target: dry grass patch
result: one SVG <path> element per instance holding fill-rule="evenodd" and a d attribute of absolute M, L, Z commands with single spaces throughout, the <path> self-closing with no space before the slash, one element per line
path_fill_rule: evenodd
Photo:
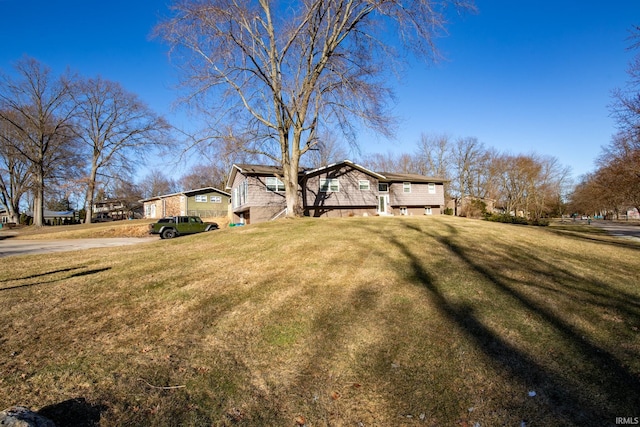
<path fill-rule="evenodd" d="M 16 239 L 59 239 L 92 238 L 141 237 L 148 237 L 149 225 L 157 220 L 143 219 L 138 220 L 129 220 L 84 224 L 69 225 L 65 226 L 26 227 L 15 229 Z M 213 217 L 211 218 L 202 218 L 206 222 L 216 222 L 220 228 L 224 228 L 228 227 L 229 221 L 227 217 Z"/>
<path fill-rule="evenodd" d="M 6 373 L 0 380 L 0 407 L 21 404 L 37 408 L 79 398 L 90 409 L 99 408 L 100 425 L 293 425 L 303 417 L 307 426 L 352 425 L 518 425 L 608 425 L 640 408 L 640 335 L 639 245 L 562 235 L 553 230 L 441 217 L 424 218 L 363 218 L 286 220 L 212 232 L 123 249 L 11 258 L 11 268 L 0 271 L 0 369 Z"/>

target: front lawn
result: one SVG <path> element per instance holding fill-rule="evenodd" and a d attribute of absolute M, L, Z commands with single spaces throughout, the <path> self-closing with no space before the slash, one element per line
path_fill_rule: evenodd
<path fill-rule="evenodd" d="M 3 259 L 0 283 L 0 409 L 19 404 L 52 413 L 71 402 L 76 405 L 76 419 L 86 416 L 103 426 L 142 425 L 352 426 L 450 425 L 567 426 L 615 425 L 616 417 L 640 416 L 640 244 L 576 232 L 436 216 L 432 217 L 313 219 L 289 220 L 232 228 L 145 245 Z"/>

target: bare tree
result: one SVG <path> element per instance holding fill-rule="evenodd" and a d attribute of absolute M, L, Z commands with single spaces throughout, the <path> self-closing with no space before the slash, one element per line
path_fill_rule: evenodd
<path fill-rule="evenodd" d="M 148 198 L 166 194 L 171 194 L 178 191 L 178 185 L 173 179 L 169 178 L 161 171 L 157 169 L 153 169 L 141 180 L 138 187 L 140 192 L 144 198 Z"/>
<path fill-rule="evenodd" d="M 570 168 L 562 166 L 556 158 L 549 156 L 543 156 L 535 154 L 525 155 L 513 155 L 505 154 L 495 157 L 491 165 L 497 179 L 498 200 L 504 208 L 507 214 L 520 214 L 532 220 L 538 220 L 553 213 L 557 208 L 558 203 L 565 197 L 570 177 Z"/>
<path fill-rule="evenodd" d="M 69 166 L 76 158 L 77 151 L 72 131 L 73 106 L 70 102 L 70 91 L 68 79 L 64 77 L 56 79 L 52 76 L 50 70 L 31 58 L 24 58 L 16 64 L 15 69 L 19 77 L 19 81 L 4 75 L 0 84 L 0 117 L 11 129 L 10 134 L 16 137 L 21 143 L 16 148 L 21 156 L 29 162 L 33 178 L 34 204 L 34 225 L 43 226 L 43 215 L 45 180 L 65 166 Z"/>
<path fill-rule="evenodd" d="M 360 161 L 362 165 L 374 171 L 379 172 L 404 173 L 420 173 L 420 163 L 416 156 L 408 153 L 395 153 L 389 152 L 385 154 L 377 153 L 369 154 L 363 157 Z"/>
<path fill-rule="evenodd" d="M 422 133 L 417 146 L 416 152 L 420 166 L 419 174 L 430 176 L 439 177 L 443 179 L 450 179 L 451 173 L 452 153 L 453 145 L 451 137 L 445 134 L 437 135 L 430 135 Z"/>
<path fill-rule="evenodd" d="M 608 197 L 604 201 L 609 209 L 618 210 L 632 206 L 640 211 L 640 94 L 639 90 L 640 86 L 640 27 L 636 26 L 632 31 L 630 49 L 639 50 L 630 63 L 627 72 L 630 78 L 625 88 L 613 90 L 614 102 L 610 109 L 617 123 L 619 130 L 613 137 L 611 143 L 603 149 L 598 159 L 598 169 L 591 178 L 591 184 L 604 187 Z"/>
<path fill-rule="evenodd" d="M 483 143 L 474 137 L 466 137 L 464 138 L 459 138 L 452 144 L 450 153 L 451 179 L 450 191 L 455 198 L 456 206 L 456 213 L 459 213 L 462 200 L 466 198 L 477 199 L 487 198 L 492 196 L 492 170 L 491 166 L 493 153 L 486 149 Z"/>
<path fill-rule="evenodd" d="M 0 118 L 0 202 L 6 209 L 10 222 L 18 223 L 20 203 L 23 196 L 30 189 L 32 177 L 30 166 L 28 161 L 20 152 L 19 148 L 22 143 L 19 139 L 20 135 L 10 123 Z M 11 112 L 5 112 L 5 115 L 11 115 Z M 15 120 L 19 120 L 16 116 Z"/>
<path fill-rule="evenodd" d="M 629 138 L 637 141 L 640 140 L 640 93 L 638 90 L 640 87 L 640 26 L 635 26 L 632 30 L 630 39 L 632 43 L 628 50 L 637 50 L 638 52 L 631 61 L 627 69 L 629 80 L 625 88 L 618 88 L 614 89 L 613 94 L 614 101 L 611 107 L 611 112 L 616 121 L 621 132 L 626 134 Z"/>
<path fill-rule="evenodd" d="M 302 161 L 305 165 L 314 168 L 316 168 L 334 163 L 347 159 L 348 153 L 341 141 L 334 135 L 327 134 L 319 138 L 315 147 L 308 152 L 306 159 Z"/>
<path fill-rule="evenodd" d="M 434 38 L 444 32 L 446 6 L 471 7 L 468 0 L 447 1 L 415 0 L 409 3 L 398 1 L 372 2 L 365 0 L 314 0 L 289 2 L 285 4 L 263 0 L 240 2 L 232 0 L 175 0 L 173 6 L 173 18 L 159 25 L 156 32 L 171 44 L 173 51 L 184 49 L 185 70 L 189 73 L 187 83 L 192 87 L 195 99 L 205 102 L 208 95 L 214 97 L 217 105 L 210 105 L 219 121 L 237 124 L 234 133 L 251 142 L 246 149 L 265 156 L 282 166 L 288 216 L 299 216 L 302 211 L 298 197 L 298 174 L 301 156 L 317 145 L 319 132 L 335 126 L 353 140 L 358 125 L 362 124 L 386 135 L 390 134 L 392 121 L 386 111 L 386 104 L 391 93 L 383 78 L 400 55 L 394 55 L 392 37 L 399 36 L 404 45 L 427 58 L 435 58 Z"/>
<path fill-rule="evenodd" d="M 219 168 L 216 164 L 199 164 L 191 167 L 189 171 L 179 179 L 179 184 L 183 190 L 189 190 L 207 187 L 212 187 L 220 189 L 224 189 L 225 188 L 228 169 Z"/>
<path fill-rule="evenodd" d="M 613 137 L 611 144 L 603 149 L 603 150 L 597 161 L 598 169 L 595 174 L 597 180 L 602 186 L 606 181 L 607 185 L 607 192 L 615 194 L 615 199 L 620 201 L 620 208 L 632 206 L 636 208 L 640 213 L 640 139 L 636 139 L 633 133 L 621 132 Z"/>
<path fill-rule="evenodd" d="M 99 175 L 106 175 L 110 177 L 118 177 L 123 174 L 130 175 L 135 161 L 149 154 L 150 150 L 167 143 L 170 126 L 164 119 L 158 116 L 133 94 L 128 92 L 117 83 L 99 78 L 76 81 L 72 94 L 77 105 L 75 125 L 76 134 L 88 150 L 90 160 L 86 194 L 86 223 L 91 223 L 94 198 Z"/>

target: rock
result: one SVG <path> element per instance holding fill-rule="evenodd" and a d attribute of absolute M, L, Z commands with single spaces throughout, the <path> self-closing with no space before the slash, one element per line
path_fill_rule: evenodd
<path fill-rule="evenodd" d="M 34 412 L 27 408 L 22 406 L 15 406 L 0 412 L 0 426 L 5 427 L 57 427 L 54 422 L 47 418 Z"/>

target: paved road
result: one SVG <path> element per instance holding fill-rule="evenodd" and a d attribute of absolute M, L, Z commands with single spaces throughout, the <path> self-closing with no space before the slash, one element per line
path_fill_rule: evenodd
<path fill-rule="evenodd" d="M 636 240 L 640 240 L 640 225 L 634 224 L 626 224 L 618 222 L 604 221 L 592 221 L 592 225 L 604 229 L 611 235 L 619 237 L 623 237 L 632 239 Z"/>
<path fill-rule="evenodd" d="M 157 241 L 157 237 L 131 238 L 102 238 L 80 239 L 48 240 L 17 240 L 3 233 L 0 236 L 0 258 L 18 255 L 24 255 L 81 250 L 91 248 L 99 248 L 114 247 L 137 244 L 148 242 Z"/>

